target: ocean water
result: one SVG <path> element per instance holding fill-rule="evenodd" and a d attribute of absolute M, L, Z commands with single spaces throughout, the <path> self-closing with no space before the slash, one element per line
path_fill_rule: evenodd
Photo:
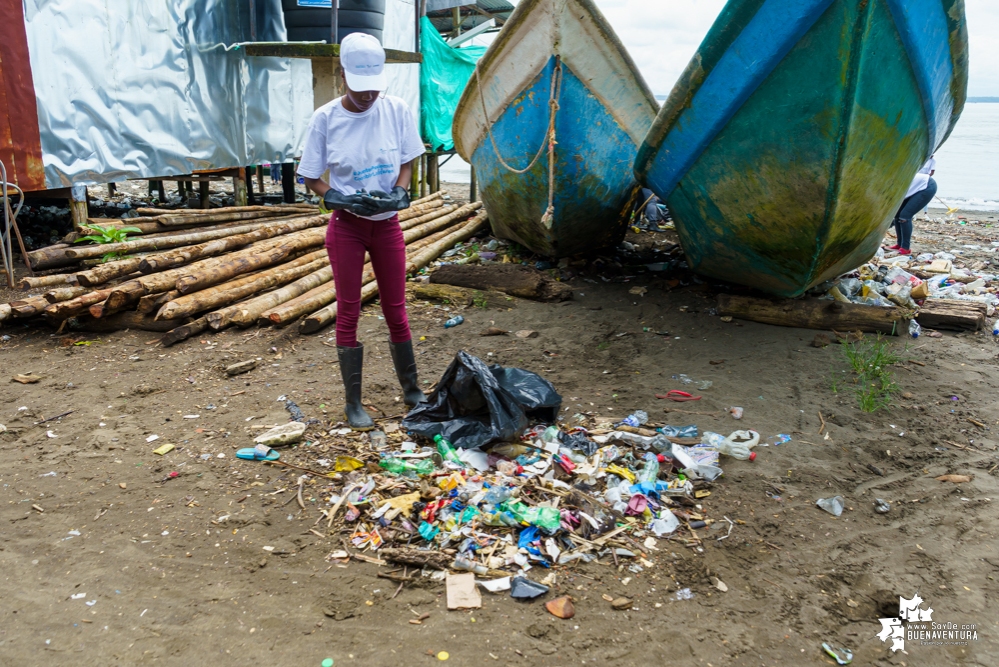
<path fill-rule="evenodd" d="M 938 184 L 938 199 L 963 210 L 999 211 L 999 103 L 968 103 L 958 123 L 948 140 L 936 153 L 937 165 L 934 177 Z"/>
<path fill-rule="evenodd" d="M 943 201 L 962 210 L 999 211 L 999 103 L 968 103 L 950 139 L 936 152 L 937 168 L 934 177 L 938 184 L 938 197 Z M 441 180 L 450 182 L 468 183 L 470 179 L 470 167 L 460 156 L 454 155 L 441 169 Z M 937 201 L 934 206 L 942 205 Z"/>

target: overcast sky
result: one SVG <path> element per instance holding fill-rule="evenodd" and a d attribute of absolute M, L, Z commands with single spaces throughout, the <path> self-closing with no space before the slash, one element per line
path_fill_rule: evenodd
<path fill-rule="evenodd" d="M 724 5 L 725 0 L 595 0 L 631 54 L 655 95 L 667 95 Z M 969 96 L 999 96 L 999 2 L 995 0 L 965 0 L 970 40 L 970 69 Z"/>

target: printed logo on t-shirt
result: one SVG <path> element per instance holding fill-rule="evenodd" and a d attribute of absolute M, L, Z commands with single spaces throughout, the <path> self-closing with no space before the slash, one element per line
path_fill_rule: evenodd
<path fill-rule="evenodd" d="M 360 182 L 375 177 L 387 174 L 395 174 L 396 170 L 395 166 L 390 164 L 378 164 L 362 170 L 355 170 L 353 173 L 354 180 Z"/>

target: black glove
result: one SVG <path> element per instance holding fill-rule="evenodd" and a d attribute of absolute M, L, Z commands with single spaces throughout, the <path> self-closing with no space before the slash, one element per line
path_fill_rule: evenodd
<path fill-rule="evenodd" d="M 369 195 L 362 195 L 364 203 L 376 208 L 375 214 L 398 211 L 408 208 L 410 204 L 409 192 L 404 186 L 395 186 L 390 193 L 385 193 L 377 190 L 369 192 Z"/>
<path fill-rule="evenodd" d="M 325 194 L 323 198 L 323 203 L 325 208 L 330 211 L 345 210 L 353 214 L 363 216 L 370 216 L 376 213 L 376 207 L 369 203 L 366 199 L 371 199 L 361 195 L 346 195 L 331 187 Z"/>

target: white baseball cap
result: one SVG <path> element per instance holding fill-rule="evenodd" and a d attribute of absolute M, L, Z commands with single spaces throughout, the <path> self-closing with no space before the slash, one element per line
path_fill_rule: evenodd
<path fill-rule="evenodd" d="M 383 47 L 374 36 L 364 33 L 351 33 L 344 37 L 340 46 L 340 61 L 345 73 L 346 83 L 350 89 L 357 92 L 370 91 L 384 92 L 388 86 L 384 70 L 386 56 Z"/>

